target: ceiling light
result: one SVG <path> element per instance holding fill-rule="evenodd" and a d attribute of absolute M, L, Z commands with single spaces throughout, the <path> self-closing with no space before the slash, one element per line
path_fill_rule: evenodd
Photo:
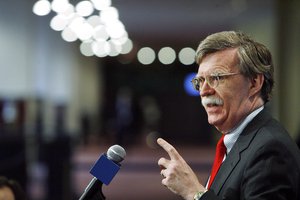
<path fill-rule="evenodd" d="M 149 47 L 145 47 L 141 48 L 138 52 L 137 57 L 140 63 L 145 64 L 143 65 L 148 65 L 152 63 L 155 59 L 155 54 L 154 50 Z"/>
<path fill-rule="evenodd" d="M 33 13 L 37 14 L 35 15 L 43 16 L 48 15 L 51 11 L 51 5 L 49 1 L 45 0 L 40 0 L 36 2 L 33 7 Z"/>
<path fill-rule="evenodd" d="M 121 53 L 129 53 L 132 48 L 130 42 L 126 43 L 128 39 L 128 34 L 123 23 L 119 19 L 119 14 L 117 9 L 111 6 L 111 0 L 83 0 L 77 3 L 76 8 L 66 0 L 53 0 L 51 3 L 47 0 L 38 0 L 33 7 L 33 12 L 38 15 L 48 15 L 52 10 L 57 13 L 50 21 L 50 27 L 56 31 L 62 31 L 61 35 L 64 40 L 68 42 L 73 42 L 79 39 L 83 43 L 80 47 L 82 54 L 90 57 L 91 53 L 84 50 L 87 45 L 90 44 L 93 54 L 100 57 L 108 56 L 115 56 Z M 99 15 L 93 15 L 95 9 L 100 11 Z"/>
<path fill-rule="evenodd" d="M 189 47 L 187 47 L 183 48 L 179 53 L 178 56 L 181 63 L 185 65 L 190 65 L 194 63 L 195 61 L 195 50 Z"/>
<path fill-rule="evenodd" d="M 158 54 L 158 58 L 160 61 L 162 63 L 166 65 L 173 63 L 176 58 L 176 55 L 175 50 L 170 47 L 165 47 L 161 49 Z"/>

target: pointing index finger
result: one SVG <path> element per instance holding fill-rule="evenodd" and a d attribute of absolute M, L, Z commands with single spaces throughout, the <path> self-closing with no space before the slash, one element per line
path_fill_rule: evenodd
<path fill-rule="evenodd" d="M 158 144 L 167 152 L 170 157 L 171 160 L 178 160 L 180 156 L 176 149 L 170 144 L 163 139 L 162 138 L 158 138 L 157 141 Z"/>

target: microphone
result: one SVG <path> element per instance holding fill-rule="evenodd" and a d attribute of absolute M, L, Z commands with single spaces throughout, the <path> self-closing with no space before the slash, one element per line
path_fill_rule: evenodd
<path fill-rule="evenodd" d="M 118 164 L 125 158 L 126 154 L 126 152 L 123 147 L 122 147 L 118 145 L 112 145 L 108 150 L 106 154 L 105 153 L 100 156 L 100 157 L 96 162 L 90 171 L 90 173 L 94 176 L 93 178 L 85 189 L 79 200 L 102 200 L 106 199 L 102 192 L 102 187 L 103 183 L 106 185 L 108 185 L 117 173 L 122 165 Z"/>

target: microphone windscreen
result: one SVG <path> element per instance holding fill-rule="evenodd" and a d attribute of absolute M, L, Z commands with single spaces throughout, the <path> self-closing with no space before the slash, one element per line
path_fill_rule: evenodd
<path fill-rule="evenodd" d="M 126 152 L 124 148 L 118 145 L 114 145 L 112 146 L 108 149 L 107 154 L 108 159 L 109 159 L 117 163 L 120 163 L 123 159 L 124 161 L 125 155 L 126 157 Z"/>

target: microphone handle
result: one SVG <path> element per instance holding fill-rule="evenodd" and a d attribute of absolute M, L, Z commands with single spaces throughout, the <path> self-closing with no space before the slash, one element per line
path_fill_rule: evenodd
<path fill-rule="evenodd" d="M 102 186 L 104 184 L 95 177 L 90 181 L 90 182 L 88 186 L 86 188 L 84 192 L 81 196 L 79 200 L 105 200 L 105 197 L 102 192 Z"/>

